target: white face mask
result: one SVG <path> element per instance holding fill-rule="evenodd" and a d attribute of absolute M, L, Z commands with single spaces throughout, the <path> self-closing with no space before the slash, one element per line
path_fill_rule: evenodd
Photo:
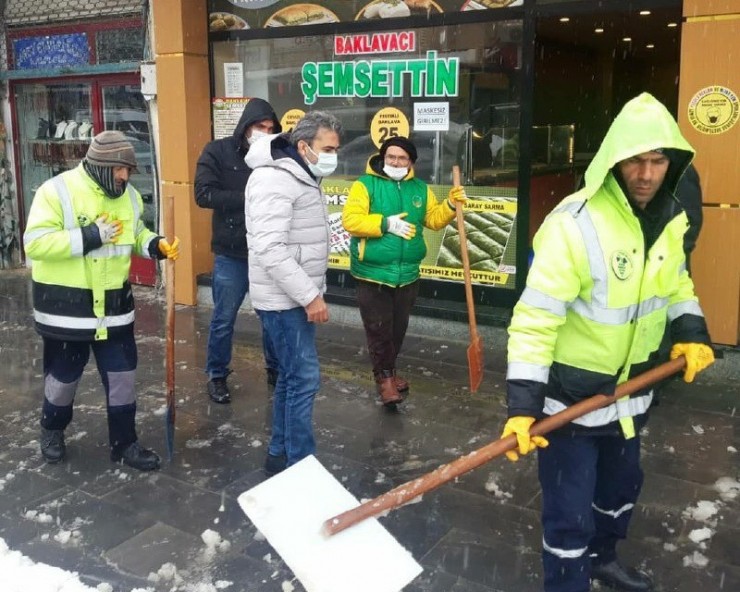
<path fill-rule="evenodd" d="M 387 176 L 394 180 L 398 181 L 406 177 L 409 171 L 408 167 L 394 167 L 385 163 L 383 170 Z"/>
<path fill-rule="evenodd" d="M 307 145 L 307 149 L 319 160 L 315 164 L 308 161 L 307 162 L 309 170 L 317 177 L 324 177 L 332 174 L 335 170 L 337 166 L 338 160 L 336 153 L 325 153 L 323 152 L 318 154 L 313 151 L 310 146 Z"/>
<path fill-rule="evenodd" d="M 251 133 L 247 140 L 250 146 L 254 144 L 258 140 L 269 135 L 265 132 L 255 129 Z"/>

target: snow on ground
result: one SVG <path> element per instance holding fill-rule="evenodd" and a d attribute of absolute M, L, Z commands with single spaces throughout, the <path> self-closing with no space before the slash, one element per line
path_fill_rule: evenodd
<path fill-rule="evenodd" d="M 76 573 L 70 572 L 40 563 L 34 562 L 17 551 L 10 550 L 4 540 L 0 537 L 0 589 L 4 592 L 26 592 L 30 590 L 37 592 L 105 592 L 106 588 L 91 588 L 80 582 Z"/>
<path fill-rule="evenodd" d="M 18 551 L 11 550 L 3 538 L 0 538 L 0 592 L 112 592 L 113 588 L 110 583 L 102 583 L 93 589 L 80 581 L 77 573 L 40 563 L 35 562 Z M 152 584 L 169 583 L 171 592 L 216 592 L 230 588 L 234 583 L 226 580 L 211 581 L 207 574 L 187 574 L 192 576 L 189 581 L 179 574 L 175 565 L 170 562 L 161 566 L 157 573 L 150 573 L 148 579 Z M 217 532 L 209 529 L 201 534 L 204 545 L 201 556 L 202 564 L 208 564 L 219 553 L 228 552 L 231 546 L 230 542 L 221 538 Z M 41 515 L 30 511 L 25 518 L 38 521 Z M 135 588 L 129 592 L 153 592 L 153 588 Z"/>

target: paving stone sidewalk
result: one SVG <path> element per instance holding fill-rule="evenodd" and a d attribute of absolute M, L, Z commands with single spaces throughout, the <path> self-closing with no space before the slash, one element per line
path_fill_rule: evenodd
<path fill-rule="evenodd" d="M 264 479 L 261 469 L 268 440 L 270 393 L 262 366 L 260 338 L 256 316 L 240 313 L 235 340 L 231 406 L 213 405 L 206 396 L 203 371 L 210 309 L 182 307 L 177 312 L 176 352 L 178 412 L 175 459 L 154 474 L 142 474 L 109 461 L 103 395 L 92 359 L 78 390 L 74 420 L 67 432 L 68 460 L 57 466 L 43 464 L 38 451 L 38 415 L 42 392 L 42 346 L 32 327 L 29 278 L 26 271 L 0 272 L 0 537 L 30 558 L 76 572 L 90 586 L 109 582 L 114 592 L 128 592 L 137 587 L 154 591 L 235 592 L 304 590 L 238 507 L 236 496 Z M 358 500 L 373 497 L 497 438 L 504 420 L 504 351 L 487 349 L 487 371 L 480 393 L 467 391 L 466 342 L 410 335 L 399 366 L 413 386 L 407 403 L 393 414 L 376 401 L 361 329 L 343 321 L 318 328 L 323 383 L 314 408 L 319 460 Z M 740 462 L 740 420 L 735 413 L 740 399 L 737 381 L 718 371 L 689 386 L 677 379 L 670 384 L 653 413 L 644 437 L 645 486 L 622 557 L 650 572 L 662 592 L 740 591 Z M 404 592 L 533 592 L 541 590 L 539 496 L 534 458 L 514 463 L 498 459 L 380 520 L 424 567 L 424 572 Z M 138 390 L 138 433 L 143 444 L 164 453 L 164 301 L 155 289 L 137 288 Z M 738 364 L 738 352 L 728 350 L 723 364 Z"/>

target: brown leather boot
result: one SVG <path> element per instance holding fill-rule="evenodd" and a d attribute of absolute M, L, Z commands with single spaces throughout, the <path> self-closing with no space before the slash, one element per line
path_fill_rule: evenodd
<path fill-rule="evenodd" d="M 399 393 L 406 393 L 409 389 L 409 382 L 403 378 L 397 375 L 394 370 L 394 377 L 393 375 L 395 386 Z"/>
<path fill-rule="evenodd" d="M 392 371 L 383 371 L 375 376 L 378 394 L 379 394 L 382 404 L 386 406 L 394 405 L 403 401 L 403 397 L 399 393 L 396 386 Z"/>

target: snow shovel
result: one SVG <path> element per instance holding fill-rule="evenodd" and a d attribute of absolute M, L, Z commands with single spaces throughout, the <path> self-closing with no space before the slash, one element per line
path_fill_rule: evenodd
<path fill-rule="evenodd" d="M 466 300 L 469 320 L 470 334 L 470 344 L 467 349 L 467 355 L 469 371 L 469 379 L 471 392 L 476 393 L 482 381 L 484 364 L 483 353 L 483 344 L 478 334 L 475 313 L 467 241 L 462 207 L 457 207 L 456 212 L 457 225 L 460 238 L 461 252 L 463 266 Z M 460 186 L 460 167 L 456 165 L 452 167 L 453 185 Z"/>
<path fill-rule="evenodd" d="M 373 517 L 405 504 L 474 469 L 516 447 L 517 443 L 515 434 L 490 443 L 478 449 L 412 481 L 402 484 L 389 492 L 327 520 L 323 527 L 327 535 L 339 533 L 369 517 Z M 684 368 L 686 360 L 683 355 L 629 380 L 617 387 L 613 395 L 597 394 L 565 409 L 534 424 L 530 431 L 530 435 L 543 435 L 563 426 L 588 413 L 607 406 L 619 399 L 645 388 L 678 372 Z"/>
<path fill-rule="evenodd" d="M 309 592 L 398 592 L 421 572 L 422 568 L 413 558 L 378 522 L 375 517 L 399 506 L 414 501 L 422 495 L 516 447 L 516 437 L 513 435 L 493 442 L 423 476 L 361 505 L 314 457 L 310 456 L 268 480 L 241 494 L 237 499 L 243 510 Z M 686 359 L 682 356 L 621 384 L 613 395 L 596 395 L 532 425 L 532 435 L 543 435 L 591 411 L 598 409 L 671 375 L 684 367 Z"/>
<path fill-rule="evenodd" d="M 165 423 L 166 443 L 169 461 L 172 461 L 174 452 L 174 438 L 176 411 L 175 404 L 175 359 L 174 355 L 175 335 L 175 288 L 174 284 L 175 274 L 174 260 L 165 259 L 166 273 L 165 286 L 167 314 L 166 323 L 166 406 Z M 164 218 L 164 233 L 166 237 L 174 237 L 174 196 L 168 196 L 165 203 Z"/>

